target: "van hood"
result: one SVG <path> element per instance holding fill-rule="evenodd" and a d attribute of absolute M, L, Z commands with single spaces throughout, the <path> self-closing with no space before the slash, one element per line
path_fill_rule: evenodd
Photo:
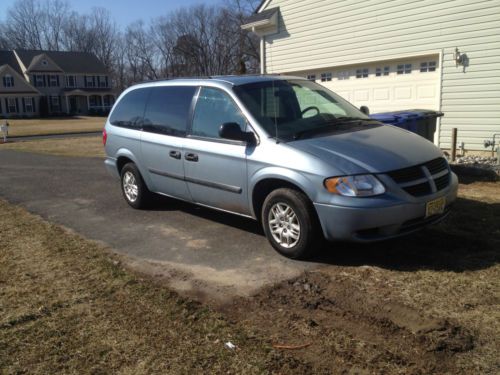
<path fill-rule="evenodd" d="M 338 170 L 341 174 L 382 173 L 424 163 L 428 161 L 442 156 L 442 152 L 432 143 L 420 136 L 402 129 L 388 125 L 382 125 L 349 132 L 340 133 L 294 141 L 287 144 L 292 147 L 315 156 Z"/>

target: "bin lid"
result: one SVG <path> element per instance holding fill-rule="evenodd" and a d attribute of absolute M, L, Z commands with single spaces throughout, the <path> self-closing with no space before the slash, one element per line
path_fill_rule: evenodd
<path fill-rule="evenodd" d="M 444 115 L 442 112 L 433 110 L 421 109 L 409 109 L 407 110 L 391 112 L 393 114 L 397 116 L 402 116 L 409 119 L 414 119 L 418 120 L 419 119 L 440 117 Z"/>
<path fill-rule="evenodd" d="M 379 121 L 383 123 L 396 124 L 400 122 L 400 117 L 396 116 L 391 113 L 377 113 L 375 114 L 370 114 L 370 117 L 375 120 Z"/>

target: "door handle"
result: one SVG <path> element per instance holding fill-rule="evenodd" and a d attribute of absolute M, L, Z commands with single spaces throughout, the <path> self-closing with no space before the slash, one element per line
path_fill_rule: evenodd
<path fill-rule="evenodd" d="M 189 161 L 197 162 L 198 160 L 198 155 L 193 153 L 187 153 L 185 154 L 185 158 L 188 162 Z"/>
<path fill-rule="evenodd" d="M 169 154 L 170 157 L 177 159 L 181 159 L 181 152 L 177 151 L 170 151 Z"/>

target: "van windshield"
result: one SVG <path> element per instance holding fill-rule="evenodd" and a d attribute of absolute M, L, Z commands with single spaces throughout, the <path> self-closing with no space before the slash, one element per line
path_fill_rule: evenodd
<path fill-rule="evenodd" d="M 320 85 L 310 81 L 296 79 L 298 80 L 275 80 L 245 84 L 234 87 L 234 91 L 254 117 L 271 137 L 287 141 L 312 137 L 320 134 L 352 131 L 369 126 L 378 126 L 370 123 L 371 119 L 344 99 Z"/>

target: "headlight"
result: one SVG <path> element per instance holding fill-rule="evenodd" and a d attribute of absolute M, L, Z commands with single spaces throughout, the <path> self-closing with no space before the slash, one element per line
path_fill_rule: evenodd
<path fill-rule="evenodd" d="M 362 197 L 379 195 L 385 193 L 385 188 L 381 182 L 373 175 L 357 175 L 353 176 L 348 176 L 329 178 L 324 181 L 324 185 L 329 192 L 345 196 L 356 197 Z"/>

